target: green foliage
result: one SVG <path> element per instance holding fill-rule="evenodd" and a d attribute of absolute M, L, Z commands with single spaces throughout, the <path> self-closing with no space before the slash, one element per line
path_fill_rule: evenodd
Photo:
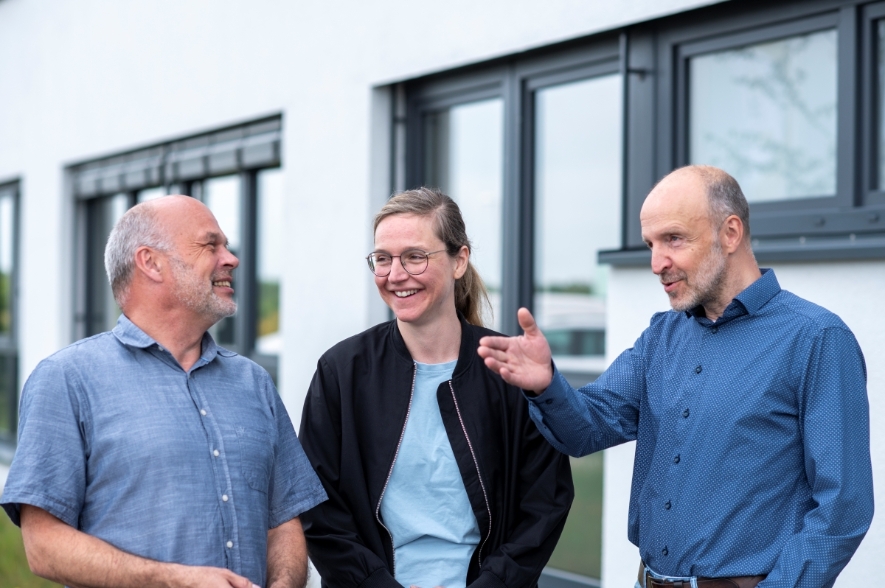
<path fill-rule="evenodd" d="M 25 557 L 20 530 L 14 525 L 4 513 L 0 513 L 0 586 L 11 588 L 59 588 L 58 585 L 33 575 L 30 571 Z"/>
<path fill-rule="evenodd" d="M 575 498 L 560 540 L 548 564 L 551 567 L 595 578 L 601 578 L 602 506 L 603 478 L 603 453 L 599 452 L 582 458 L 571 458 L 572 473 L 575 489 Z"/>
<path fill-rule="evenodd" d="M 259 282 L 259 302 L 258 331 L 257 336 L 260 337 L 278 332 L 280 329 L 279 321 L 280 297 L 280 286 L 279 282 Z"/>
<path fill-rule="evenodd" d="M 594 292 L 594 288 L 592 283 L 580 282 L 574 282 L 572 283 L 549 284 L 545 285 L 536 284 L 535 289 L 538 292 L 545 292 L 571 294 L 592 295 Z"/>

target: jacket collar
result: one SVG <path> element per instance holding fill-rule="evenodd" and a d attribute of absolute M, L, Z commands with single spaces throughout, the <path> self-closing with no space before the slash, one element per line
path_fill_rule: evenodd
<path fill-rule="evenodd" d="M 458 316 L 461 326 L 461 341 L 458 359 L 453 374 L 453 378 L 466 371 L 477 356 L 476 350 L 478 347 L 478 342 L 476 338 L 476 333 L 472 325 L 468 323 L 461 312 L 457 311 Z M 391 335 L 394 347 L 398 354 L 400 355 L 410 363 L 414 365 L 414 360 L 408 350 L 398 326 L 398 322 L 395 317 L 391 322 Z"/>

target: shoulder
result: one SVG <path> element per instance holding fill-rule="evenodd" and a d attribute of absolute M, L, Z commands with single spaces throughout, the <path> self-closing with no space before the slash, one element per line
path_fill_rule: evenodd
<path fill-rule="evenodd" d="M 825 308 L 785 290 L 781 290 L 773 300 L 776 310 L 780 310 L 790 314 L 792 318 L 800 323 L 803 327 L 818 332 L 832 328 L 841 329 L 850 332 L 849 328 L 839 316 Z"/>
<path fill-rule="evenodd" d="M 320 361 L 332 364 L 344 362 L 348 363 L 357 357 L 369 354 L 383 354 L 388 349 L 391 342 L 394 321 L 387 321 L 369 328 L 362 332 L 347 338 L 332 346 L 321 356 Z"/>
<path fill-rule="evenodd" d="M 40 361 L 30 375 L 34 376 L 47 372 L 65 372 L 70 369 L 87 366 L 90 370 L 99 369 L 109 358 L 109 352 L 122 346 L 112 332 L 104 332 L 93 336 L 79 340 L 57 351 Z"/>

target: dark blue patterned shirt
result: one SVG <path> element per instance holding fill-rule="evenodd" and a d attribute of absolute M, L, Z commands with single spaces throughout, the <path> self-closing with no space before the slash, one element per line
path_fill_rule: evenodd
<path fill-rule="evenodd" d="M 704 317 L 702 311 L 657 313 L 634 347 L 622 353 L 598 380 L 575 392 L 557 371 L 549 388 L 540 397 L 531 397 L 531 415 L 544 435 L 558 449 L 577 457 L 631 440 L 637 440 L 629 513 L 628 536 L 650 568 L 664 575 L 722 577 L 769 574 L 759 588 L 831 586 L 860 543 L 873 517 L 873 496 L 865 363 L 853 334 L 836 315 L 781 289 L 772 270 L 764 270 L 763 276 L 735 298 L 715 323 Z"/>
<path fill-rule="evenodd" d="M 326 499 L 324 489 L 304 454 L 287 413 L 267 372 L 250 360 L 217 346 L 209 334 L 204 335 L 200 360 L 186 373 L 173 357 L 123 315 L 114 330 L 75 343 L 41 362 L 27 381 L 22 396 L 19 442 L 2 497 L 2 504 L 17 525 L 21 503 L 38 506 L 68 524 L 128 552 L 159 561 L 227 568 L 264 587 L 268 531 Z"/>

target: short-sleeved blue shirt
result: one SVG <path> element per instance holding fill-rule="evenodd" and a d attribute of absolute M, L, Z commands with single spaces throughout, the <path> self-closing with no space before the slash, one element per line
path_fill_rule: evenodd
<path fill-rule="evenodd" d="M 41 362 L 27 381 L 22 396 L 18 444 L 1 502 L 14 523 L 19 523 L 20 503 L 38 506 L 72 526 L 128 552 L 159 561 L 227 568 L 263 587 L 266 577 L 267 532 L 327 498 L 301 447 L 287 413 L 268 374 L 254 362 L 216 345 L 208 333 L 203 337 L 201 357 L 187 373 L 170 354 L 123 315 L 114 330 L 75 343 Z"/>

